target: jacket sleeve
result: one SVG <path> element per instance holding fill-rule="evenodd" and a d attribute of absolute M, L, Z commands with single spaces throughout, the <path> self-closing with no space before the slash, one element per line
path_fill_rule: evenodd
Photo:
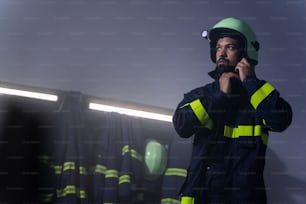
<path fill-rule="evenodd" d="M 216 120 L 223 117 L 222 116 L 225 112 L 228 98 L 227 100 L 225 94 L 218 90 L 213 92 L 211 87 L 206 86 L 201 88 L 196 89 L 184 95 L 184 99 L 179 103 L 175 111 L 173 118 L 173 124 L 176 131 L 181 137 L 189 137 L 193 135 L 196 130 L 206 131 L 210 131 L 215 125 L 214 121 L 218 121 Z"/>
<path fill-rule="evenodd" d="M 248 78 L 243 82 L 243 86 L 247 92 L 251 103 L 256 112 L 263 121 L 266 127 L 271 131 L 277 131 L 279 132 L 284 130 L 291 124 L 292 118 L 292 110 L 290 105 L 282 98 L 280 96 L 279 92 L 269 83 L 263 80 L 260 80 L 256 78 Z"/>

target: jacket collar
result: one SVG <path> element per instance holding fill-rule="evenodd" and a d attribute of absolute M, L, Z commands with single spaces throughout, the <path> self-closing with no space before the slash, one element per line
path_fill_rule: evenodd
<path fill-rule="evenodd" d="M 215 70 L 209 72 L 208 75 L 214 79 L 214 80 L 218 80 L 220 76 L 220 74 L 217 70 L 217 68 L 213 69 Z"/>

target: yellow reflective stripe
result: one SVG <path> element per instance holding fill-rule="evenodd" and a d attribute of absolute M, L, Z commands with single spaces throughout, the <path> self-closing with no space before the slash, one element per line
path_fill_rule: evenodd
<path fill-rule="evenodd" d="M 181 198 L 181 204 L 194 204 L 194 197 L 184 196 Z"/>
<path fill-rule="evenodd" d="M 207 112 L 202 104 L 199 99 L 196 100 L 191 102 L 190 105 L 190 106 L 198 119 L 200 122 L 202 126 L 203 124 L 206 128 L 211 129 L 213 128 L 213 122 L 209 116 Z"/>
<path fill-rule="evenodd" d="M 54 165 L 52 166 L 54 170 L 55 174 L 60 174 L 65 171 L 76 170 L 76 167 L 75 162 L 64 162 L 63 166 L 61 165 Z M 79 172 L 82 176 L 83 175 L 87 174 L 87 169 L 83 166 L 79 166 Z"/>
<path fill-rule="evenodd" d="M 130 151 L 130 149 L 129 145 L 125 145 L 122 149 L 122 156 L 123 156 Z"/>
<path fill-rule="evenodd" d="M 176 199 L 170 198 L 164 198 L 161 200 L 161 204 L 180 204 L 180 201 Z"/>
<path fill-rule="evenodd" d="M 113 169 L 108 169 L 110 170 L 106 170 L 105 174 L 105 178 L 118 178 L 118 171 Z"/>
<path fill-rule="evenodd" d="M 136 151 L 137 150 L 131 149 L 131 154 L 132 158 L 134 158 L 140 161 L 143 161 L 143 157 Z"/>
<path fill-rule="evenodd" d="M 263 126 L 259 125 L 252 126 L 242 125 L 241 126 L 235 127 L 224 126 L 224 136 L 225 136 L 229 138 L 238 138 L 241 136 L 259 136 L 261 137 L 264 144 L 267 144 L 268 140 L 268 134 L 263 131 Z"/>
<path fill-rule="evenodd" d="M 130 175 L 123 175 L 119 177 L 119 184 L 126 183 L 131 183 L 131 179 Z"/>
<path fill-rule="evenodd" d="M 53 168 L 55 174 L 58 175 L 62 174 L 65 171 L 76 170 L 76 167 L 75 162 L 64 162 L 63 166 L 61 165 L 54 165 L 50 167 Z M 88 173 L 87 168 L 83 166 L 79 166 L 79 174 L 82 175 L 87 175 Z"/>
<path fill-rule="evenodd" d="M 261 137 L 263 144 L 267 145 L 268 143 L 268 138 L 269 140 L 268 134 L 262 134 L 262 137 Z"/>
<path fill-rule="evenodd" d="M 38 200 L 41 202 L 48 203 L 46 202 L 51 202 L 54 194 L 52 193 L 40 193 L 38 196 Z"/>
<path fill-rule="evenodd" d="M 73 162 L 64 162 L 64 163 L 63 167 L 62 165 L 54 165 L 53 167 L 55 174 L 60 174 L 64 171 L 73 170 L 75 170 L 75 163 Z"/>
<path fill-rule="evenodd" d="M 56 192 L 58 198 L 64 197 L 70 194 L 76 194 L 76 187 L 73 185 L 67 185 L 65 188 L 61 189 L 57 189 Z"/>
<path fill-rule="evenodd" d="M 64 162 L 63 169 L 63 171 L 74 170 L 75 170 L 75 162 Z"/>
<path fill-rule="evenodd" d="M 186 177 L 187 175 L 187 170 L 182 168 L 167 168 L 165 174 L 165 176 L 175 176 Z"/>
<path fill-rule="evenodd" d="M 55 175 L 56 174 L 61 174 L 62 170 L 62 166 L 60 165 L 54 165 L 53 167 Z"/>
<path fill-rule="evenodd" d="M 40 162 L 46 165 L 48 165 L 50 163 L 50 159 L 49 156 L 45 155 L 40 155 L 38 158 Z"/>
<path fill-rule="evenodd" d="M 254 108 L 257 109 L 258 105 L 274 90 L 276 89 L 271 85 L 272 84 L 266 83 L 256 91 L 251 97 L 251 103 Z"/>
<path fill-rule="evenodd" d="M 263 118 L 262 121 L 263 123 L 266 127 L 266 122 Z"/>
<path fill-rule="evenodd" d="M 141 162 L 143 161 L 143 157 L 134 149 L 130 148 L 130 145 L 125 145 L 122 149 L 122 156 L 123 156 L 128 153 L 130 153 L 130 156 L 135 159 L 139 160 Z"/>
<path fill-rule="evenodd" d="M 105 174 L 107 169 L 107 167 L 103 165 L 97 164 L 95 167 L 94 173 L 95 172 L 96 173 Z"/>
<path fill-rule="evenodd" d="M 60 198 L 70 195 L 75 195 L 80 198 L 83 199 L 87 197 L 86 195 L 86 191 L 84 190 L 78 189 L 76 186 L 72 185 L 68 185 L 66 186 L 62 189 L 57 189 L 56 192 L 57 197 Z"/>
<path fill-rule="evenodd" d="M 181 109 L 190 105 L 190 103 L 187 103 L 183 105 L 178 108 Z"/>
<path fill-rule="evenodd" d="M 257 125 L 255 126 L 239 126 L 234 128 L 227 126 L 224 127 L 224 136 L 232 138 L 239 138 L 241 136 L 261 136 L 262 134 L 262 127 L 261 125 Z"/>
<path fill-rule="evenodd" d="M 82 200 L 83 199 L 87 197 L 86 192 L 85 190 L 79 190 L 79 196 Z"/>
<path fill-rule="evenodd" d="M 80 166 L 79 169 L 80 174 L 83 175 L 87 175 L 87 171 L 86 167 L 82 166 Z"/>

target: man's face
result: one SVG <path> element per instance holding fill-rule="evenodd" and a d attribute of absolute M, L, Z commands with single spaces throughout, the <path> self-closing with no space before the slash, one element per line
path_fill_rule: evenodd
<path fill-rule="evenodd" d="M 218 40 L 216 46 L 216 62 L 217 70 L 221 73 L 226 72 L 230 72 L 234 71 L 237 64 L 241 59 L 241 49 L 237 40 L 229 37 L 223 37 Z"/>

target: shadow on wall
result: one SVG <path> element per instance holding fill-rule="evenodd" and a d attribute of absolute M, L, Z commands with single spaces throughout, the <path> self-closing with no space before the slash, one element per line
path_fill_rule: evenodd
<path fill-rule="evenodd" d="M 306 180 L 301 180 L 289 174 L 289 172 L 284 164 L 276 154 L 268 147 L 267 152 L 265 175 L 265 181 L 267 190 L 268 198 L 268 203 L 282 203 L 295 204 L 306 203 Z"/>

